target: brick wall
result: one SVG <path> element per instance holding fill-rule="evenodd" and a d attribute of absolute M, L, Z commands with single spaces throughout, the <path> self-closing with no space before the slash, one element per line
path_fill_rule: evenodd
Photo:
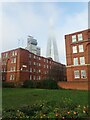
<path fill-rule="evenodd" d="M 90 82 L 84 81 L 78 81 L 80 82 L 76 81 L 69 82 L 71 81 L 67 82 L 58 82 L 58 86 L 65 89 L 69 89 L 82 90 L 90 90 Z"/>

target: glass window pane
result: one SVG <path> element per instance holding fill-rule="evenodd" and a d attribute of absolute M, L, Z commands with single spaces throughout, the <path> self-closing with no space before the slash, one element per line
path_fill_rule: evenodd
<path fill-rule="evenodd" d="M 85 70 L 81 70 L 81 78 L 86 78 L 86 71 Z"/>
<path fill-rule="evenodd" d="M 82 35 L 83 34 L 78 34 L 78 41 L 82 41 L 83 40 Z"/>
<path fill-rule="evenodd" d="M 79 52 L 84 52 L 83 45 L 79 45 Z"/>
<path fill-rule="evenodd" d="M 85 64 L 85 58 L 84 57 L 80 57 L 80 64 L 83 65 Z"/>
<path fill-rule="evenodd" d="M 80 78 L 79 70 L 75 70 L 74 73 L 74 77 L 76 78 Z"/>
<path fill-rule="evenodd" d="M 73 35 L 72 38 L 72 42 L 76 42 L 76 35 Z"/>

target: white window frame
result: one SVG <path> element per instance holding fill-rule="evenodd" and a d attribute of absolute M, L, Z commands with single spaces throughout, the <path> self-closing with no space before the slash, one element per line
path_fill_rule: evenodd
<path fill-rule="evenodd" d="M 82 41 L 83 39 L 82 33 L 78 34 L 78 41 Z"/>
<path fill-rule="evenodd" d="M 41 66 L 40 62 L 39 65 L 40 66 Z"/>
<path fill-rule="evenodd" d="M 13 58 L 13 63 L 16 63 L 16 58 Z"/>
<path fill-rule="evenodd" d="M 73 49 L 73 53 L 77 53 L 77 46 L 73 46 L 72 49 Z"/>
<path fill-rule="evenodd" d="M 74 77 L 75 79 L 79 79 L 80 78 L 80 74 L 79 70 L 74 70 Z"/>
<path fill-rule="evenodd" d="M 85 57 L 80 57 L 80 65 L 84 65 L 85 63 Z"/>
<path fill-rule="evenodd" d="M 13 80 L 13 75 L 11 73 L 10 78 L 10 80 Z"/>
<path fill-rule="evenodd" d="M 13 67 L 10 67 L 10 71 L 12 72 L 13 71 Z"/>
<path fill-rule="evenodd" d="M 32 72 L 32 68 L 30 68 L 30 72 Z"/>
<path fill-rule="evenodd" d="M 78 58 L 77 57 L 73 59 L 74 65 L 75 66 L 79 65 L 78 64 Z"/>
<path fill-rule="evenodd" d="M 81 70 L 81 77 L 82 79 L 86 79 L 87 78 L 86 74 L 86 70 Z M 84 74 L 84 75 L 83 76 L 83 74 Z"/>
<path fill-rule="evenodd" d="M 79 52 L 84 52 L 84 48 L 83 45 L 79 45 Z"/>
<path fill-rule="evenodd" d="M 78 41 L 76 39 L 76 35 L 72 35 L 72 43 Z"/>
<path fill-rule="evenodd" d="M 17 56 L 17 51 L 15 51 L 15 56 Z"/>
<path fill-rule="evenodd" d="M 40 68 L 39 70 L 39 74 L 41 72 Z"/>
<path fill-rule="evenodd" d="M 16 71 L 16 67 L 14 65 L 13 70 L 14 71 Z"/>

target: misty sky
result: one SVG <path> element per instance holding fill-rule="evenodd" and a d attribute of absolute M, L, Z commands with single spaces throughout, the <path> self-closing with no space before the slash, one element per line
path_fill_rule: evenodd
<path fill-rule="evenodd" d="M 88 3 L 86 2 L 16 2 L 12 3 L 10 2 L 6 2 L 1 5 L 0 3 L 0 8 L 1 8 L 0 12 L 0 16 L 2 19 L 2 21 L 0 23 L 0 28 L 1 32 L 0 32 L 2 36 L 0 36 L 0 45 L 2 44 L 2 50 L 0 46 L 0 51 L 0 52 L 9 50 L 21 47 L 25 48 L 27 43 L 27 37 L 28 35 L 32 35 L 38 42 L 38 46 L 41 47 L 41 54 L 42 56 L 46 56 L 46 51 L 48 36 L 50 20 L 51 18 L 53 21 L 55 34 L 56 36 L 56 40 L 58 48 L 59 54 L 59 58 L 61 63 L 66 63 L 65 56 L 65 44 L 64 35 L 66 34 L 75 32 L 89 28 L 88 27 Z M 20 41 L 20 42 L 17 41 L 21 40 Z M 2 38 L 2 42 L 1 40 Z"/>

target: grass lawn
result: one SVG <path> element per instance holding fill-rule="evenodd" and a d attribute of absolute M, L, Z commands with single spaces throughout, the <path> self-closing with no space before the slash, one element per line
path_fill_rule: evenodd
<path fill-rule="evenodd" d="M 83 106 L 86 105 L 88 105 L 88 91 L 71 90 L 52 90 L 38 89 L 22 88 L 3 88 L 2 93 L 2 108 L 13 108 L 11 107 L 17 108 L 23 105 L 31 105 L 35 103 L 40 101 L 41 100 L 45 100 L 49 102 L 54 102 L 58 104 L 59 104 L 60 100 L 63 99 L 68 98 L 72 99 L 73 102 L 75 103 L 75 102 Z"/>

